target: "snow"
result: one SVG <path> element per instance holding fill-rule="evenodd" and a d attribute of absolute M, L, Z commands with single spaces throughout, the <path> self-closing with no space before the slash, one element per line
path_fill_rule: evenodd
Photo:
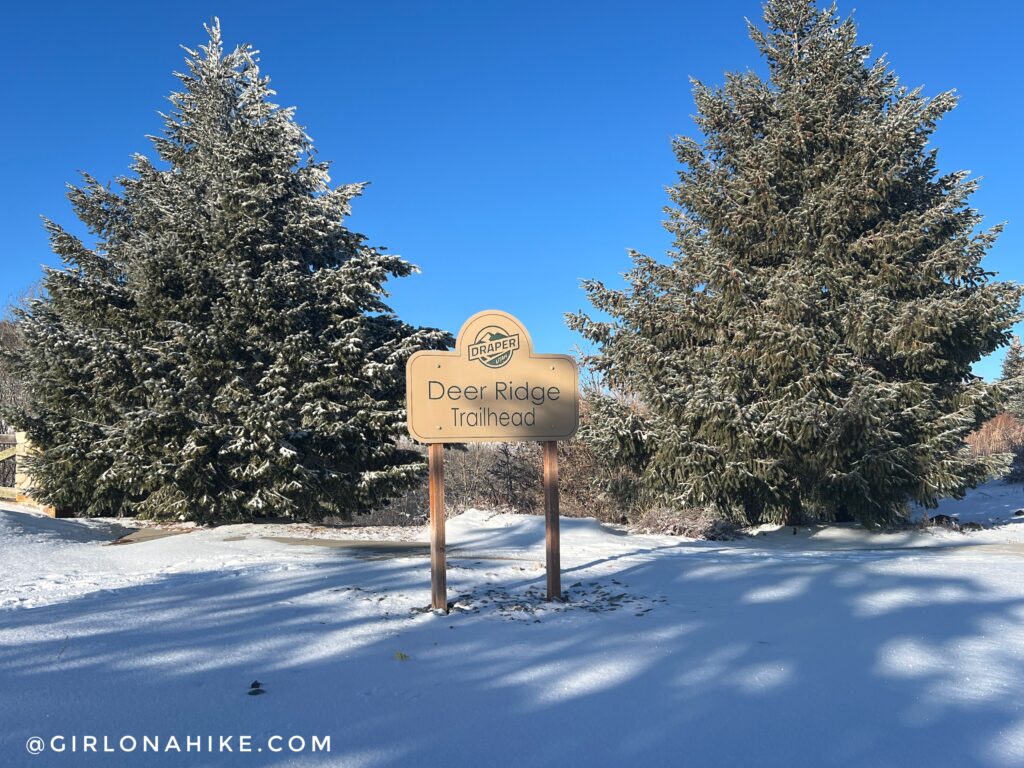
<path fill-rule="evenodd" d="M 107 544 L 126 530 L 114 521 L 53 520 L 8 507 L 0 515 L 0 765 L 569 766 L 674 765 L 706 766 L 1024 766 L 1024 528 L 1013 514 L 1024 497 L 1020 486 L 990 484 L 936 510 L 965 520 L 998 521 L 1000 526 L 970 534 L 932 529 L 879 534 L 852 527 L 763 530 L 731 543 L 636 535 L 589 520 L 562 520 L 563 586 L 571 597 L 567 604 L 544 602 L 543 518 L 469 511 L 448 523 L 450 616 L 429 612 L 429 566 L 422 548 L 360 549 L 357 539 L 392 538 L 394 531 L 253 525 L 200 529 L 133 544 Z M 270 735 L 330 735 L 331 752 L 27 754 L 26 739 L 57 735 L 123 736 L 252 735 L 254 750 Z M 260 680 L 266 695 L 246 695 L 252 680 Z M 424 529 L 402 529 L 402 536 L 427 540 Z M 274 539 L 315 538 L 307 547 Z"/>

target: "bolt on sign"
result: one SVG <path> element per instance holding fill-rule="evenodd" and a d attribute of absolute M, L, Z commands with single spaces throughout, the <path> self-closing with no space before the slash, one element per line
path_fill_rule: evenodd
<path fill-rule="evenodd" d="M 487 310 L 470 317 L 460 329 L 454 351 L 418 351 L 407 363 L 407 417 L 410 436 L 428 445 L 432 591 L 432 608 L 447 611 L 443 453 L 443 443 L 542 441 L 546 531 L 547 599 L 561 599 L 560 566 L 557 441 L 571 438 L 577 430 L 579 405 L 577 363 L 568 355 L 535 353 L 528 331 L 513 315 L 497 310 Z"/>
<path fill-rule="evenodd" d="M 567 355 L 534 353 L 529 333 L 518 320 L 505 312 L 490 310 L 473 315 L 463 326 L 458 335 L 455 350 L 448 352 L 421 351 L 413 355 L 407 365 L 408 427 L 413 438 L 423 443 L 508 442 L 564 440 L 572 437 L 578 426 L 578 368 L 574 359 Z"/>

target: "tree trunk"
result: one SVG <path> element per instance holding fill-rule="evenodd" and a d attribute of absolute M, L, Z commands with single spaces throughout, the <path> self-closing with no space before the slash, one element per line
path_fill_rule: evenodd
<path fill-rule="evenodd" d="M 797 482 L 794 486 L 789 498 L 786 520 L 786 525 L 797 526 L 803 524 L 804 520 L 804 516 L 802 508 L 802 503 L 799 485 Z"/>

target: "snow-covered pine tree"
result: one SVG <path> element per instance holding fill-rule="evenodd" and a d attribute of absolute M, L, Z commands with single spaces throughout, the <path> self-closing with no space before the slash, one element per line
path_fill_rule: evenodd
<path fill-rule="evenodd" d="M 395 445 L 404 428 L 404 364 L 413 351 L 450 345 L 449 334 L 403 324 L 384 302 L 386 279 L 410 274 L 415 268 L 399 257 L 371 247 L 342 223 L 362 185 L 329 187 L 328 165 L 315 158 L 312 144 L 289 109 L 279 108 L 249 46 L 225 53 L 218 24 L 208 27 L 209 43 L 189 53 L 181 91 L 173 94 L 162 135 L 154 138 L 158 162 L 137 155 L 118 192 L 89 178 L 69 195 L 77 215 L 96 239 L 91 246 L 49 222 L 52 246 L 66 266 L 46 273 L 44 293 L 19 318 L 26 343 L 18 361 L 29 403 L 15 418 L 41 451 L 32 469 L 41 500 L 88 514 L 138 513 L 213 522 L 279 514 L 301 519 L 361 512 L 404 490 L 423 469 L 420 455 Z"/>
<path fill-rule="evenodd" d="M 869 61 L 870 48 L 857 43 L 855 25 L 809 0 L 769 0 L 764 7 L 764 29 L 748 23 L 750 35 L 767 61 L 768 80 L 750 71 L 729 75 L 720 89 L 693 82 L 701 140 L 680 138 L 673 144 L 681 169 L 667 226 L 677 239 L 667 263 L 636 254 L 625 291 L 586 281 L 590 301 L 611 320 L 572 315 L 568 322 L 601 348 L 590 362 L 610 386 L 636 395 L 649 408 L 655 448 L 647 474 L 670 498 L 744 512 L 750 521 L 798 521 L 807 513 L 827 518 L 849 514 L 869 523 L 899 518 L 909 499 L 928 505 L 982 481 L 1000 459 L 971 457 L 962 439 L 997 408 L 991 387 L 971 373 L 971 364 L 1006 342 L 1022 294 L 1018 286 L 995 280 L 979 263 L 1000 229 L 979 230 L 980 216 L 967 202 L 977 183 L 964 172 L 941 173 L 929 141 L 938 120 L 956 105 L 952 92 L 928 98 L 901 85 L 884 60 Z"/>
<path fill-rule="evenodd" d="M 1005 409 L 1019 419 L 1024 419 L 1024 349 L 1018 336 L 1014 336 L 1007 351 L 1002 366 L 1000 383 L 1003 389 Z"/>

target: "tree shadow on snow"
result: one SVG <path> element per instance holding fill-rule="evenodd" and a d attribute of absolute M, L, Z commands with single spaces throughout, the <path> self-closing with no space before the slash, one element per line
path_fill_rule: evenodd
<path fill-rule="evenodd" d="M 295 566 L 280 564 L 199 574 L 167 574 L 152 583 L 98 593 L 57 605 L 0 612 L 0 716 L 5 724 L 0 754 L 19 754 L 28 735 L 72 732 L 101 734 L 324 734 L 332 736 L 331 755 L 293 755 L 288 765 L 461 766 L 504 765 L 927 766 L 1012 765 L 1024 756 L 1024 599 L 1009 592 L 992 593 L 992 576 L 980 577 L 968 555 L 943 553 L 765 553 L 737 550 L 591 563 L 585 577 L 604 584 L 613 579 L 632 595 L 665 597 L 653 610 L 638 616 L 632 610 L 539 612 L 540 623 L 514 621 L 492 612 L 443 616 L 408 610 L 429 601 L 429 568 L 424 558 L 361 562 L 336 552 Z M 281 755 L 101 755 L 75 757 L 85 765 L 279 765 Z M 529 573 L 486 568 L 449 570 L 450 595 L 527 582 Z M 1020 560 L 996 558 L 1008 579 L 1018 579 Z M 245 695 L 253 678 L 260 679 L 268 695 Z M 54 755 L 42 755 L 32 765 L 58 764 Z"/>
<path fill-rule="evenodd" d="M 42 514 L 28 513 L 20 510 L 6 509 L 0 506 L 0 526 L 9 530 L 14 536 L 21 537 L 27 536 L 57 541 L 80 542 L 111 541 L 137 530 L 135 526 L 127 526 L 107 520 L 101 521 L 70 518 L 55 519 Z"/>

